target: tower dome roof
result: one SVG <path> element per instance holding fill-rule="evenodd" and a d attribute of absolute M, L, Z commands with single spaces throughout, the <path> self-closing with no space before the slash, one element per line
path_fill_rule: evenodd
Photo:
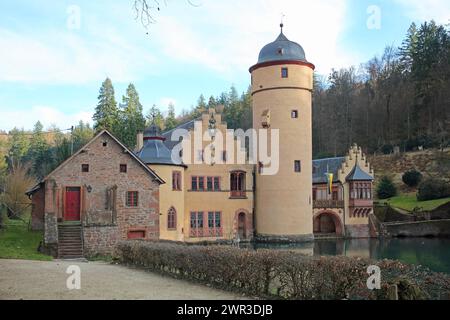
<path fill-rule="evenodd" d="M 161 134 L 160 128 L 154 123 L 144 131 L 144 145 L 142 149 L 136 154 L 147 165 L 151 164 L 156 165 L 160 164 L 163 165 L 177 165 L 172 159 L 172 154 L 171 152 L 164 143 L 165 139 Z"/>
<path fill-rule="evenodd" d="M 301 45 L 295 42 L 289 40 L 283 33 L 282 29 L 284 25 L 281 25 L 281 33 L 274 42 L 270 43 L 263 47 L 259 54 L 258 64 L 263 63 L 275 61 L 291 61 L 289 60 L 307 62 L 304 50 Z"/>

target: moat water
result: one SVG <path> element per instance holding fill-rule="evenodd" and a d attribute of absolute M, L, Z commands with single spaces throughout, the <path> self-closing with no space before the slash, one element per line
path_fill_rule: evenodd
<path fill-rule="evenodd" d="M 320 240 L 310 243 L 284 245 L 278 244 L 251 244 L 254 249 L 264 248 L 279 249 L 294 249 L 309 255 L 323 256 L 330 255 L 338 255 L 369 258 L 376 260 L 389 259 L 398 260 L 404 263 L 410 264 L 421 265 L 427 267 L 431 270 L 450 274 L 450 238 L 394 238 L 390 239 L 364 239 L 342 240 Z"/>

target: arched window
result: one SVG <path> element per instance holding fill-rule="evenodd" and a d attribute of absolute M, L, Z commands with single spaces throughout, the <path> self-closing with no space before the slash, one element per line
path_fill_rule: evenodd
<path fill-rule="evenodd" d="M 169 209 L 168 214 L 168 229 L 172 230 L 176 230 L 177 229 L 176 222 L 176 211 L 173 207 Z"/>
<path fill-rule="evenodd" d="M 245 180 L 246 176 L 246 172 L 242 171 L 235 171 L 230 173 L 230 179 L 231 197 L 234 198 L 242 198 L 246 196 L 246 184 Z"/>

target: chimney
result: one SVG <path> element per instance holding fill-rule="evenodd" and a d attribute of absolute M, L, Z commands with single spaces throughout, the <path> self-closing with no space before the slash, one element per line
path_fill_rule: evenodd
<path fill-rule="evenodd" d="M 136 142 L 136 146 L 135 151 L 138 152 L 142 150 L 144 143 L 144 136 L 143 131 L 138 131 L 137 133 Z"/>

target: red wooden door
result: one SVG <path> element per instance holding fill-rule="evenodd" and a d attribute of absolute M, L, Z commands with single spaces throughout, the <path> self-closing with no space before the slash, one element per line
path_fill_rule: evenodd
<path fill-rule="evenodd" d="M 70 188 L 66 188 L 65 211 L 64 220 L 67 221 L 80 221 L 80 199 L 81 199 L 80 195 L 81 191 L 79 187 L 68 187 Z"/>

